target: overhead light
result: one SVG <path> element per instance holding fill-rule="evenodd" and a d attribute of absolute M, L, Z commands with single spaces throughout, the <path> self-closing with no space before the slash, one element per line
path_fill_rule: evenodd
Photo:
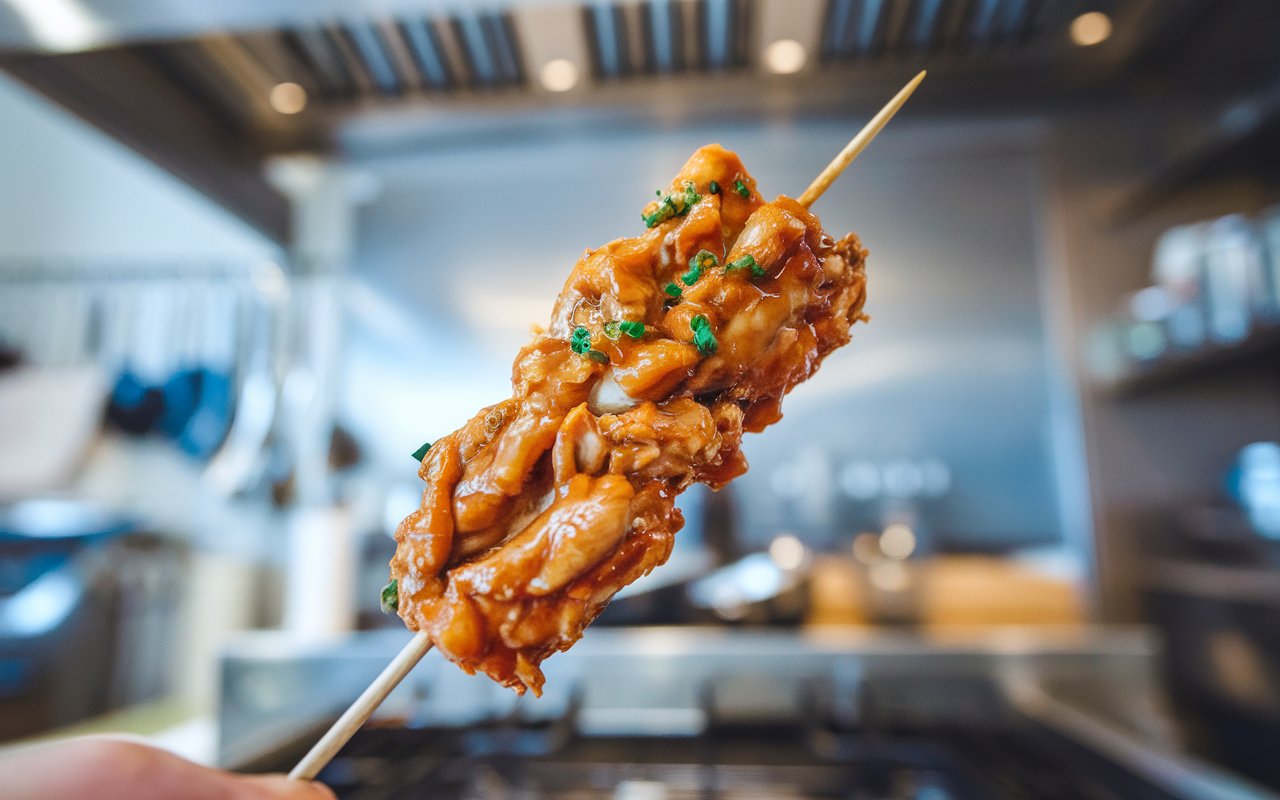
<path fill-rule="evenodd" d="M 307 91 L 300 85 L 292 82 L 282 82 L 271 88 L 269 95 L 269 101 L 272 108 L 277 112 L 284 115 L 291 115 L 299 113 L 305 109 L 308 99 Z"/>
<path fill-rule="evenodd" d="M 1079 15 L 1071 22 L 1069 30 L 1070 36 L 1074 44 L 1084 47 L 1095 46 L 1107 40 L 1111 36 L 1113 29 L 1111 18 L 1105 13 L 1098 11 L 1091 11 Z"/>
<path fill-rule="evenodd" d="M 579 69 L 574 62 L 564 58 L 556 58 L 545 63 L 542 67 L 540 73 L 540 79 L 543 87 L 552 92 L 564 92 L 570 90 L 577 84 L 579 77 Z"/>
<path fill-rule="evenodd" d="M 880 537 L 879 543 L 881 551 L 890 559 L 901 560 L 907 558 L 915 551 L 917 542 L 915 535 L 910 527 L 901 523 L 895 523 L 886 527 Z"/>
<path fill-rule="evenodd" d="M 800 568 L 805 562 L 807 555 L 806 547 L 795 535 L 785 534 L 773 539 L 768 548 L 769 554 L 775 564 L 784 570 L 791 571 Z"/>
<path fill-rule="evenodd" d="M 8 0 L 8 4 L 21 17 L 31 36 L 42 47 L 58 51 L 72 51 L 86 48 L 95 43 L 99 35 L 101 26 L 98 20 L 76 0 Z"/>
<path fill-rule="evenodd" d="M 283 299 L 288 291 L 288 279 L 285 272 L 281 266 L 271 261 L 263 261 L 254 266 L 250 274 L 251 283 L 266 299 L 273 301 Z"/>
<path fill-rule="evenodd" d="M 801 70 L 805 65 L 807 58 L 807 51 L 801 43 L 793 39 L 780 39 L 769 44 L 765 49 L 763 55 L 763 62 L 767 70 L 776 74 L 792 74 Z"/>

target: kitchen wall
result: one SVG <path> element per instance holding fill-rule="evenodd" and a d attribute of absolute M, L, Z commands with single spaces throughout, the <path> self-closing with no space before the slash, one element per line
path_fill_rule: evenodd
<path fill-rule="evenodd" d="M 45 263 L 84 259 L 97 263 L 185 261 L 206 263 L 278 256 L 277 246 L 183 182 L 131 150 L 5 76 L 0 77 L 0 176 L 0 277 L 5 263 L 17 260 Z"/>

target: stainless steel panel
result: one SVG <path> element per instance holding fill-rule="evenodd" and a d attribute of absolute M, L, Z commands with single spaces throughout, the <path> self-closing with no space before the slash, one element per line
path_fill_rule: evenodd
<path fill-rule="evenodd" d="M 655 734 L 688 735 L 702 731 L 709 713 L 723 720 L 785 719 L 804 714 L 812 697 L 856 723 L 861 692 L 873 691 L 902 718 L 931 723 L 985 719 L 998 724 L 1007 694 L 1032 688 L 1096 710 L 1151 739 L 1167 744 L 1167 733 L 1153 725 L 1156 691 L 1152 668 L 1156 645 L 1142 630 L 1045 631 L 1017 630 L 934 639 L 920 635 L 834 629 L 807 633 L 682 629 L 592 630 L 576 647 L 545 662 L 548 689 L 542 698 L 519 697 L 484 677 L 468 676 L 432 652 L 383 705 L 377 719 L 418 725 L 447 726 L 469 725 L 514 714 L 529 719 L 559 719 L 573 706 L 579 731 L 595 735 Z M 298 645 L 277 634 L 251 634 L 234 643 L 224 655 L 220 715 L 220 759 L 225 763 L 238 763 L 337 716 L 404 644 L 408 635 L 401 631 L 360 634 L 328 645 Z"/>

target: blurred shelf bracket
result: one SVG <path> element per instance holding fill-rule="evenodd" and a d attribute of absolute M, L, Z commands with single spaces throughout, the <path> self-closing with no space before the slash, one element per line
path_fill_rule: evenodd
<path fill-rule="evenodd" d="M 1266 567 L 1212 564 L 1182 559 L 1161 558 L 1153 560 L 1146 566 L 1144 582 L 1149 590 L 1170 593 L 1181 596 L 1198 597 L 1260 605 L 1280 609 L 1280 570 Z"/>
<path fill-rule="evenodd" d="M 1172 351 L 1153 361 L 1135 364 L 1110 385 L 1110 393 L 1119 398 L 1130 398 L 1192 382 L 1198 379 L 1235 370 L 1254 369 L 1258 371 L 1269 367 L 1277 379 L 1280 379 L 1280 322 L 1255 322 L 1251 333 L 1242 341 L 1228 344 L 1212 343 L 1190 351 Z"/>
<path fill-rule="evenodd" d="M 1258 92 L 1230 103 L 1191 145 L 1156 169 L 1150 178 L 1120 202 L 1113 215 L 1114 223 L 1121 226 L 1138 221 L 1206 183 L 1232 177 L 1251 176 L 1273 179 L 1280 174 L 1280 163 L 1275 144 L 1280 135 L 1280 80 L 1275 80 Z"/>

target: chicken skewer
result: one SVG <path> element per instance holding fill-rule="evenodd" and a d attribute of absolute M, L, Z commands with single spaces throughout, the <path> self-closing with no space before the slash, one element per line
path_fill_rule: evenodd
<path fill-rule="evenodd" d="M 650 203 L 644 218 L 650 234 L 587 252 L 565 285 L 548 332 L 523 349 L 514 370 L 515 397 L 488 409 L 423 454 L 421 474 L 428 484 L 421 509 L 401 524 L 389 600 L 418 634 L 290 773 L 292 778 L 313 778 L 433 645 L 468 671 L 480 670 L 519 691 L 542 688 L 539 660 L 572 644 L 618 589 L 665 561 L 681 519 L 673 498 L 692 481 L 720 486 L 747 469 L 737 445 L 744 430 L 759 430 L 777 420 L 780 397 L 811 374 L 826 353 L 848 340 L 848 326 L 862 316 L 864 251 L 854 235 L 834 243 L 807 210 L 900 108 L 925 76 L 922 71 L 861 130 L 796 201 L 784 197 L 766 205 L 736 156 L 714 145 L 696 152 L 661 202 Z M 673 262 L 690 268 L 654 298 L 655 267 L 671 272 Z"/>

